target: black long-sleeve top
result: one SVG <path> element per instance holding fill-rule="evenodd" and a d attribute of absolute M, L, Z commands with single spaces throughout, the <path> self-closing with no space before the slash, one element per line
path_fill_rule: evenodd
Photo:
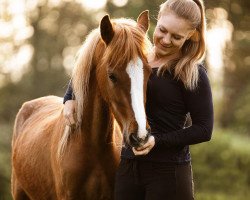
<path fill-rule="evenodd" d="M 210 85 L 205 68 L 199 65 L 199 79 L 197 88 L 195 90 L 191 91 L 185 88 L 183 83 L 179 80 L 174 79 L 173 75 L 168 71 L 162 76 L 157 75 L 157 68 L 153 68 L 152 74 L 150 76 L 147 87 L 147 91 L 146 112 L 148 121 L 151 128 L 152 134 L 155 138 L 155 145 L 149 154 L 141 156 L 135 156 L 130 147 L 126 145 L 122 148 L 121 157 L 123 158 L 144 160 L 160 162 L 167 162 L 171 164 L 180 164 L 188 162 L 191 160 L 189 145 L 195 144 L 211 140 L 213 125 L 213 107 L 211 90 Z M 192 121 L 192 126 L 185 128 L 188 113 L 190 114 Z M 68 98 L 66 94 L 64 98 Z"/>
<path fill-rule="evenodd" d="M 69 83 L 66 91 L 63 99 L 63 105 L 66 101 L 74 99 L 74 97 L 72 85 L 72 81 L 71 79 Z"/>

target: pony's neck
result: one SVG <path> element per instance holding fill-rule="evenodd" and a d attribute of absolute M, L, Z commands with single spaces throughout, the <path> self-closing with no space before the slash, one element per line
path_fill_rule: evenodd
<path fill-rule="evenodd" d="M 81 128 L 83 133 L 86 137 L 89 142 L 88 143 L 95 145 L 98 147 L 108 146 L 113 144 L 113 128 L 114 120 L 108 105 L 104 100 L 101 95 L 98 87 L 94 70 L 92 70 L 92 72 L 89 83 L 89 88 L 88 101 L 87 101 L 83 111 L 82 125 Z"/>

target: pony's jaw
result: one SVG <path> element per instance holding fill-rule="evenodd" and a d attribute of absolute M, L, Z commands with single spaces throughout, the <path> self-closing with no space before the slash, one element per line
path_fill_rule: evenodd
<path fill-rule="evenodd" d="M 133 111 L 136 122 L 138 126 L 137 133 L 133 133 L 138 140 L 139 141 L 145 140 L 148 134 L 147 127 L 146 119 L 146 115 L 144 105 L 144 75 L 143 64 L 142 59 L 138 58 L 134 61 L 130 61 L 126 69 L 126 73 L 127 72 L 131 82 L 131 90 L 130 88 L 131 102 Z"/>

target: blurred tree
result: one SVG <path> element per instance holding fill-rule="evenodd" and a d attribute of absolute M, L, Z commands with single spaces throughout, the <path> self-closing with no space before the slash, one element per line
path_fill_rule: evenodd
<path fill-rule="evenodd" d="M 234 24 L 235 30 L 233 36 L 233 44 L 231 58 L 232 62 L 228 62 L 228 65 L 225 69 L 224 80 L 224 109 L 221 118 L 221 124 L 225 127 L 235 126 L 240 132 L 244 132 L 250 134 L 250 121 L 249 117 L 250 113 L 250 95 L 250 78 L 249 80 L 250 72 L 250 10 L 250 0 L 242 0 L 238 1 L 234 0 L 231 0 L 229 11 L 230 21 Z"/>
<path fill-rule="evenodd" d="M 112 17 L 117 17 L 115 18 L 122 17 L 127 17 L 131 18 L 136 19 L 141 12 L 145 10 L 149 10 L 150 20 L 150 26 L 149 35 L 151 39 L 152 37 L 154 28 L 155 28 L 157 16 L 159 9 L 159 5 L 164 1 L 160 0 L 154 0 L 156 1 L 148 0 L 140 0 L 134 1 L 132 0 L 122 1 L 127 2 L 127 3 L 121 7 L 118 0 L 110 0 L 107 2 L 106 11 L 111 14 Z"/>
<path fill-rule="evenodd" d="M 30 36 L 32 32 L 32 28 L 26 24 L 23 13 L 23 9 L 17 9 L 13 4 L 6 0 L 2 0 L 0 3 L 0 24 L 1 28 L 0 33 L 0 53 L 1 51 L 0 58 L 0 85 L 7 84 L 13 80 L 13 78 L 16 79 L 20 78 L 18 73 L 25 68 L 26 61 L 26 57 L 23 56 L 21 60 L 17 64 L 18 57 L 22 56 L 24 51 L 30 47 L 26 43 L 26 39 Z M 16 70 L 15 77 L 10 73 Z"/>
<path fill-rule="evenodd" d="M 86 13 L 81 5 L 73 1 L 69 2 L 62 2 L 55 6 L 50 6 L 49 1 L 40 1 L 37 6 L 26 13 L 30 23 L 34 31 L 33 35 L 28 42 L 34 49 L 32 58 L 27 71 L 19 82 L 15 83 L 10 82 L 0 89 L 0 122 L 7 122 L 12 121 L 17 110 L 24 101 L 38 97 L 51 94 L 62 96 L 66 88 L 67 83 L 69 79 L 67 72 L 69 75 L 74 63 L 74 57 L 86 34 L 97 25 L 95 17 L 90 18 Z M 16 101 L 9 101 L 13 99 Z M 69 71 L 65 71 L 66 68 Z"/>

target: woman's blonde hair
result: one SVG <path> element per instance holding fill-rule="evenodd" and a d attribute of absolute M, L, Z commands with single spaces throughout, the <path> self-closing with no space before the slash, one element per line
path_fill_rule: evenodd
<path fill-rule="evenodd" d="M 192 90 L 196 88 L 198 81 L 199 74 L 198 71 L 198 63 L 200 63 L 205 53 L 205 36 L 206 26 L 204 6 L 202 0 L 167 0 L 166 2 L 160 5 L 160 9 L 159 13 L 158 18 L 166 12 L 172 11 L 179 17 L 184 19 L 188 21 L 194 31 L 194 33 L 190 39 L 186 40 L 184 44 L 181 49 L 181 56 L 177 59 L 172 60 L 166 65 L 161 66 L 158 73 L 162 73 L 166 70 L 173 66 L 174 66 L 174 76 L 182 81 L 186 88 Z"/>

